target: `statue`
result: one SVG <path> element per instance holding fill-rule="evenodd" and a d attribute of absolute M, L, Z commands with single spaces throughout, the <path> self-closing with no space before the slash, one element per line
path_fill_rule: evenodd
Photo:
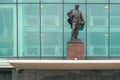
<path fill-rule="evenodd" d="M 85 24 L 81 11 L 79 9 L 79 4 L 75 4 L 75 9 L 70 10 L 67 14 L 69 18 L 68 21 L 68 22 L 70 25 L 72 29 L 71 36 L 71 40 L 74 40 L 78 39 L 78 34 L 80 29 L 83 28 L 84 28 L 84 24 Z"/>

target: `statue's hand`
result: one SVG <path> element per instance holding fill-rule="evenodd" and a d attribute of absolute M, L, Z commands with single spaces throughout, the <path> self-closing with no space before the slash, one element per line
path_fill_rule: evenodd
<path fill-rule="evenodd" d="M 84 26 L 85 22 L 81 21 L 80 24 L 82 26 Z"/>
<path fill-rule="evenodd" d="M 75 16 L 72 14 L 68 17 L 73 18 Z"/>
<path fill-rule="evenodd" d="M 84 28 L 85 27 L 81 25 L 80 27 L 79 25 L 79 29 L 81 32 Z"/>

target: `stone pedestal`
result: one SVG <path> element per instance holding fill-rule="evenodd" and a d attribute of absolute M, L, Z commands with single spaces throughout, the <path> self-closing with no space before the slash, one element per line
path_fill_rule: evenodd
<path fill-rule="evenodd" d="M 72 40 L 68 42 L 67 45 L 67 58 L 65 59 L 70 60 L 84 60 L 84 43 L 79 40 Z"/>

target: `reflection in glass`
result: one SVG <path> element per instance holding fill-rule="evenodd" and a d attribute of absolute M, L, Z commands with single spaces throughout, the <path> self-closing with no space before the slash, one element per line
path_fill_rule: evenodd
<path fill-rule="evenodd" d="M 99 4 L 99 5 L 97 4 L 95 5 L 88 5 L 87 8 L 87 12 L 88 10 L 87 15 L 87 22 L 88 20 L 87 25 L 87 54 L 88 52 L 87 56 L 91 57 L 96 56 L 100 56 L 98 57 L 103 56 L 108 56 L 108 7 L 107 5 Z"/>
<path fill-rule="evenodd" d="M 18 19 L 18 39 L 19 45 L 18 43 L 19 47 L 18 45 L 19 53 L 19 57 L 31 57 L 29 56 L 34 57 L 40 57 L 40 24 L 39 9 L 39 5 L 37 4 L 20 4 L 18 10 L 19 10 L 18 13 L 19 13 L 18 16 L 19 14 Z"/>
<path fill-rule="evenodd" d="M 14 5 L 8 5 L 10 6 L 6 5 L 0 5 L 0 55 L 1 57 L 5 57 L 10 56 L 10 57 L 15 56 L 17 55 L 16 46 L 16 32 L 13 30 L 17 29 L 15 28 L 16 26 L 16 22 L 15 24 L 16 19 L 16 10 Z M 14 14 L 15 16 L 13 16 Z"/>
<path fill-rule="evenodd" d="M 110 55 L 114 57 L 115 56 L 120 56 L 120 52 L 119 54 L 120 50 L 120 42 L 119 44 L 120 36 L 120 26 L 119 28 L 120 24 L 120 21 L 119 23 L 120 19 L 120 9 L 119 11 L 120 7 L 119 5 L 110 5 Z"/>
<path fill-rule="evenodd" d="M 41 9 L 41 32 L 42 30 L 41 35 L 41 41 L 42 39 L 41 43 L 42 49 L 41 47 L 42 51 L 42 57 L 63 57 L 63 45 L 62 47 L 63 43 L 63 39 L 62 35 L 63 37 L 62 26 L 63 28 L 62 23 L 62 5 L 60 4 L 42 4 L 43 7 Z"/>

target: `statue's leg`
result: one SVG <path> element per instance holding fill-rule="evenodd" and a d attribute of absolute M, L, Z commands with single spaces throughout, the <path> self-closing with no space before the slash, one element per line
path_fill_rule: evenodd
<path fill-rule="evenodd" d="M 79 27 L 77 24 L 75 31 L 75 39 L 78 39 Z"/>
<path fill-rule="evenodd" d="M 75 31 L 76 27 L 74 22 L 72 25 L 72 27 L 71 38 L 71 39 L 75 39 Z"/>

